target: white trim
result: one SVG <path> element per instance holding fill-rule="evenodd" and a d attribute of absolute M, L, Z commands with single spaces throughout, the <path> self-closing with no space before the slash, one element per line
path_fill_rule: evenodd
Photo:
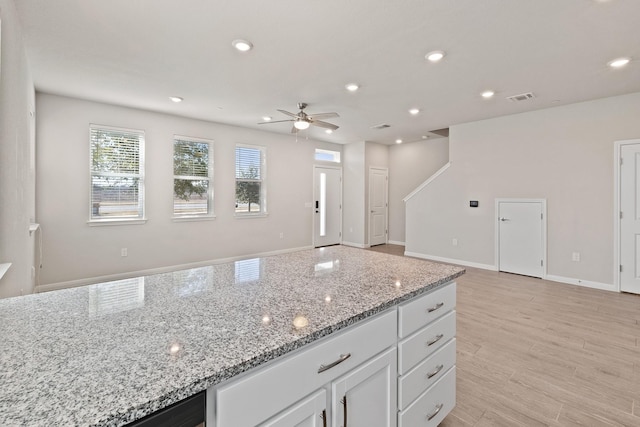
<path fill-rule="evenodd" d="M 180 216 L 172 217 L 172 222 L 190 222 L 205 221 L 214 220 L 216 219 L 216 215 L 205 215 L 197 216 L 199 215 L 195 215 L 191 216 Z"/>
<path fill-rule="evenodd" d="M 4 276 L 9 269 L 11 267 L 12 263 L 1 263 L 0 266 L 0 280 Z"/>
<path fill-rule="evenodd" d="M 547 279 L 547 208 L 546 199 L 507 198 L 495 198 L 494 225 L 494 260 L 496 271 L 500 271 L 500 250 L 499 246 L 500 240 L 498 223 L 499 205 L 502 202 L 525 203 L 541 203 L 543 216 L 542 223 L 542 257 L 543 265 L 541 279 Z"/>
<path fill-rule="evenodd" d="M 433 181 L 451 166 L 452 162 L 449 162 L 446 164 L 433 174 L 425 181 L 403 199 L 405 203 Z"/>
<path fill-rule="evenodd" d="M 60 282 L 36 286 L 34 292 L 37 293 L 64 289 L 112 281 L 164 273 L 187 269 L 202 267 L 258 257 L 264 257 L 312 249 L 312 246 L 300 247 L 273 251 L 251 254 L 240 256 L 203 261 L 142 270 L 101 276 L 91 278 Z"/>
<path fill-rule="evenodd" d="M 390 240 L 389 239 L 388 244 L 391 244 L 405 246 L 405 242 L 401 241 Z"/>
<path fill-rule="evenodd" d="M 610 284 L 590 281 L 553 275 L 547 275 L 545 279 L 546 280 L 573 285 L 590 288 L 603 290 L 615 292 L 617 291 L 614 284 Z"/>
<path fill-rule="evenodd" d="M 622 146 L 629 145 L 640 144 L 640 139 L 633 139 L 629 140 L 614 141 L 614 222 L 614 231 L 613 235 L 614 239 L 613 256 L 614 260 L 613 271 L 613 286 L 619 293 L 621 289 L 620 274 L 621 257 L 620 238 L 621 228 L 619 213 L 621 209 L 620 180 L 620 163 Z"/>
<path fill-rule="evenodd" d="M 497 267 L 492 265 L 472 262 L 456 259 L 447 258 L 425 254 L 418 253 L 406 251 L 405 250 L 404 255 L 406 256 L 424 259 L 433 261 L 459 265 L 493 271 L 497 271 Z"/>
<path fill-rule="evenodd" d="M 358 243 L 343 241 L 341 244 L 345 246 L 347 246 L 365 249 L 370 247 L 370 245 L 367 245 Z"/>
<path fill-rule="evenodd" d="M 90 226 L 102 226 L 125 225 L 136 225 L 145 224 L 148 220 L 145 218 L 138 218 L 134 219 L 110 219 L 90 220 L 86 222 Z"/>

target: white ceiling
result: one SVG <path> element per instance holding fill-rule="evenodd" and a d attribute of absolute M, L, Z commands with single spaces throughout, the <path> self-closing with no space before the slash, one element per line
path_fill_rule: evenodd
<path fill-rule="evenodd" d="M 287 134 L 290 138 L 291 123 L 257 125 L 266 114 L 278 120 L 287 118 L 275 109 L 296 112 L 296 102 L 308 102 L 307 113 L 337 111 L 341 117 L 329 120 L 341 127 L 330 136 L 312 126 L 308 137 L 341 143 L 367 140 L 391 145 L 397 138 L 415 142 L 432 130 L 471 121 L 615 95 L 640 91 L 640 0 L 275 0 L 14 0 L 23 25 L 27 53 L 37 91 L 41 91 Z M 237 52 L 230 43 L 239 37 L 251 41 L 255 47 L 248 53 Z M 611 70 L 606 62 L 624 55 L 634 60 L 624 69 Z M 447 56 L 437 65 L 424 60 L 424 54 L 433 50 L 446 50 Z M 504 97 L 532 91 L 537 98 L 516 104 Z M 345 91 L 345 83 L 356 82 L 362 87 L 356 94 Z M 484 100 L 479 94 L 488 88 L 497 91 L 494 99 Z M 381 122 L 392 126 L 384 130 L 370 129 Z M 185 102 L 174 104 L 167 97 L 182 96 Z M 416 117 L 407 112 L 413 106 L 422 110 Z"/>

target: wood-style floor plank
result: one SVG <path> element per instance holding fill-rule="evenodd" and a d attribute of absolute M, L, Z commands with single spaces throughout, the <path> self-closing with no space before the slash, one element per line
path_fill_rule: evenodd
<path fill-rule="evenodd" d="M 603 291 L 510 274 L 467 268 L 467 273 L 457 280 L 457 405 L 440 425 L 445 427 L 522 426 L 640 426 L 640 296 Z M 404 246 L 382 245 L 370 249 L 400 255 L 404 254 Z"/>

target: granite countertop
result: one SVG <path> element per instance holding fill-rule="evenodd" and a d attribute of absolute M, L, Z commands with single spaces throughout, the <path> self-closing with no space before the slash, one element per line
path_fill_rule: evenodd
<path fill-rule="evenodd" d="M 0 336 L 3 342 L 0 357 L 0 426 L 120 426 L 195 394 L 245 371 L 392 306 L 450 281 L 464 273 L 463 268 L 340 246 L 334 246 L 105 283 L 21 297 L 0 300 Z"/>

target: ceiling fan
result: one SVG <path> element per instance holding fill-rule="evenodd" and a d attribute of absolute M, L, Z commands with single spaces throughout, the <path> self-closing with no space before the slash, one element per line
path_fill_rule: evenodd
<path fill-rule="evenodd" d="M 337 130 L 339 126 L 320 120 L 323 119 L 339 117 L 337 113 L 334 112 L 326 113 L 308 114 L 303 111 L 307 107 L 306 103 L 301 102 L 297 104 L 300 111 L 296 114 L 283 110 L 278 109 L 278 111 L 292 118 L 285 120 L 283 120 L 262 122 L 257 124 L 266 124 L 293 121 L 293 125 L 291 133 L 296 133 L 300 130 L 307 129 L 311 125 L 332 130 Z"/>

